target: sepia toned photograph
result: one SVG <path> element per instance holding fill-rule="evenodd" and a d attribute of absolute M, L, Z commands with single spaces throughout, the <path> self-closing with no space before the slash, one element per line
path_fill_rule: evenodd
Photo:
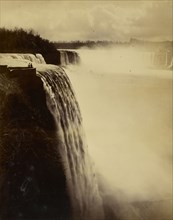
<path fill-rule="evenodd" d="M 173 0 L 96 0 L 0 0 L 0 220 L 173 220 L 173 104 Z"/>

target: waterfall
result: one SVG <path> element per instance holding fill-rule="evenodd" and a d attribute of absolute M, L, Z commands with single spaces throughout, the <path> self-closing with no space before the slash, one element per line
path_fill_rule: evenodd
<path fill-rule="evenodd" d="M 0 53 L 0 58 L 11 58 L 19 60 L 24 60 L 32 62 L 38 64 L 46 64 L 46 63 L 42 55 L 40 54 L 35 54 L 37 55 L 26 53 L 27 54 L 19 53 Z"/>
<path fill-rule="evenodd" d="M 60 154 L 63 159 L 64 169 L 66 173 L 67 178 L 67 182 L 70 195 L 74 218 L 74 219 L 78 220 L 79 219 L 83 220 L 94 219 L 102 220 L 101 201 L 99 194 L 97 183 L 94 171 L 89 157 L 82 126 L 82 120 L 78 104 L 75 98 L 74 92 L 72 88 L 71 84 L 66 74 L 62 69 L 58 67 L 52 66 L 52 67 L 42 71 L 38 70 L 37 74 L 41 77 L 47 96 L 47 104 L 50 111 L 54 117 L 56 122 L 57 130 L 57 138 L 61 143 Z"/>
<path fill-rule="evenodd" d="M 36 54 L 36 56 L 38 63 L 42 64 L 46 64 L 46 63 L 43 56 L 41 55 L 43 54 Z"/>
<path fill-rule="evenodd" d="M 155 51 L 152 62 L 153 67 L 162 68 L 169 69 L 171 65 L 171 61 L 173 57 L 171 52 L 169 51 L 157 51 L 156 53 Z"/>
<path fill-rule="evenodd" d="M 80 60 L 78 53 L 76 51 L 68 50 L 61 50 L 60 49 L 56 50 L 60 53 L 60 64 L 61 66 L 65 66 L 71 64 L 79 64 Z"/>
<path fill-rule="evenodd" d="M 168 69 L 173 69 L 173 56 L 171 60 L 170 61 L 170 65 L 169 63 Z"/>
<path fill-rule="evenodd" d="M 150 51 L 143 51 L 139 53 L 138 54 L 138 58 L 141 58 L 142 63 L 147 67 L 160 68 L 168 69 L 171 64 L 172 55 L 170 51 L 158 51 L 154 52 Z"/>
<path fill-rule="evenodd" d="M 0 135 L 0 199 L 0 219 L 33 219 L 37 218 L 41 219 L 84 220 L 103 220 L 102 202 L 99 194 L 97 182 L 92 163 L 89 156 L 82 125 L 82 118 L 80 112 L 79 106 L 77 102 L 70 82 L 65 72 L 60 67 L 51 65 L 37 65 L 37 72 L 32 68 L 12 68 L 8 69 L 1 68 L 0 79 L 0 95 L 2 102 L 0 113 L 1 128 Z"/>
<path fill-rule="evenodd" d="M 60 63 L 62 66 L 70 64 L 69 63 L 69 61 L 68 56 L 66 51 L 60 51 Z"/>

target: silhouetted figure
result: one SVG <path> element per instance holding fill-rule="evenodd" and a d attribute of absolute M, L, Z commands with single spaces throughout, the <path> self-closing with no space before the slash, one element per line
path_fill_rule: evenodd
<path fill-rule="evenodd" d="M 29 68 L 33 68 L 33 67 L 32 63 L 29 63 L 28 66 Z"/>

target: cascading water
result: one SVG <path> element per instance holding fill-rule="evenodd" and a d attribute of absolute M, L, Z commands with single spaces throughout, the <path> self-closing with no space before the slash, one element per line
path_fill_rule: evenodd
<path fill-rule="evenodd" d="M 18 53 L 0 53 L 0 58 L 3 59 L 3 58 L 5 59 L 10 58 L 19 60 L 24 61 L 24 60 L 32 62 L 38 64 L 44 64 L 46 63 L 42 55 L 40 54 L 35 54 L 37 55 L 31 54 L 24 53 L 26 54 Z"/>
<path fill-rule="evenodd" d="M 66 66 L 70 64 L 79 64 L 80 60 L 78 53 L 75 51 L 65 50 L 61 50 L 60 49 L 56 50 L 60 53 L 60 65 L 62 66 Z"/>
<path fill-rule="evenodd" d="M 157 68 L 169 69 L 170 65 L 171 65 L 172 55 L 170 51 L 157 51 L 159 52 L 155 51 L 157 52 L 141 52 L 142 57 L 141 58 L 144 63 L 146 67 L 150 67 Z"/>
<path fill-rule="evenodd" d="M 57 138 L 61 143 L 61 148 L 59 149 L 66 174 L 67 179 L 67 183 L 70 195 L 73 213 L 74 219 L 88 220 L 89 219 L 97 219 L 99 220 L 103 218 L 101 199 L 99 195 L 97 183 L 96 179 L 87 150 L 86 144 L 84 140 L 84 134 L 82 126 L 82 120 L 78 104 L 75 98 L 70 81 L 64 71 L 57 67 L 53 66 L 47 70 L 39 71 L 38 69 L 38 74 L 41 78 L 43 82 L 47 95 L 47 101 L 48 107 L 55 119 L 57 128 Z"/>
<path fill-rule="evenodd" d="M 68 56 L 66 52 L 66 51 L 61 50 L 60 53 L 60 62 L 62 66 L 70 64 L 69 63 L 69 61 Z"/>
<path fill-rule="evenodd" d="M 103 219 L 103 214 L 102 201 L 99 194 L 95 172 L 89 157 L 82 126 L 82 120 L 78 104 L 75 97 L 71 84 L 66 74 L 60 67 L 51 65 L 37 65 L 37 77 L 33 68 L 17 68 L 15 67 L 5 70 L 1 67 L 0 82 L 0 92 L 2 103 L 0 111 L 1 128 L 0 159 L 0 219 L 58 219 L 65 220 L 69 219 L 80 220 L 99 220 Z M 11 59 L 7 60 L 6 64 L 10 65 Z"/>
<path fill-rule="evenodd" d="M 38 63 L 42 64 L 46 64 L 46 63 L 43 56 L 41 54 L 37 54 L 35 55 L 38 61 Z"/>
<path fill-rule="evenodd" d="M 24 53 L 26 54 L 18 53 L 0 53 L 1 64 L 3 59 L 4 59 L 6 63 L 6 59 L 12 59 L 12 63 L 15 60 L 21 61 L 22 65 L 24 61 L 29 64 L 29 63 L 42 64 L 46 64 L 44 57 L 40 54 L 30 54 Z M 56 54 L 52 55 L 55 56 L 55 61 L 56 59 L 56 55 L 57 55 L 57 59 L 56 64 L 63 66 L 66 66 L 70 64 L 79 64 L 80 60 L 78 53 L 74 51 L 64 50 L 57 50 L 57 54 Z"/>
<path fill-rule="evenodd" d="M 170 64 L 168 67 L 168 69 L 173 69 L 173 56 L 172 58 Z"/>

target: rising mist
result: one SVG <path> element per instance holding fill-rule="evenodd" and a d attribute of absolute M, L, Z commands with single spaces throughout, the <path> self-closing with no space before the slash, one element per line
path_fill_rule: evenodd
<path fill-rule="evenodd" d="M 131 48 L 120 48 L 118 49 L 100 49 L 92 50 L 84 49 L 78 50 L 81 58 L 81 65 L 74 68 L 67 69 L 81 107 L 88 144 L 90 153 L 97 169 L 100 182 L 100 186 L 107 212 L 108 212 L 112 219 L 116 217 L 124 220 L 131 219 L 159 220 L 163 219 L 171 219 L 172 177 L 172 107 L 172 78 L 171 71 L 163 68 L 159 68 L 153 65 L 152 60 L 153 53 L 144 52 Z"/>

